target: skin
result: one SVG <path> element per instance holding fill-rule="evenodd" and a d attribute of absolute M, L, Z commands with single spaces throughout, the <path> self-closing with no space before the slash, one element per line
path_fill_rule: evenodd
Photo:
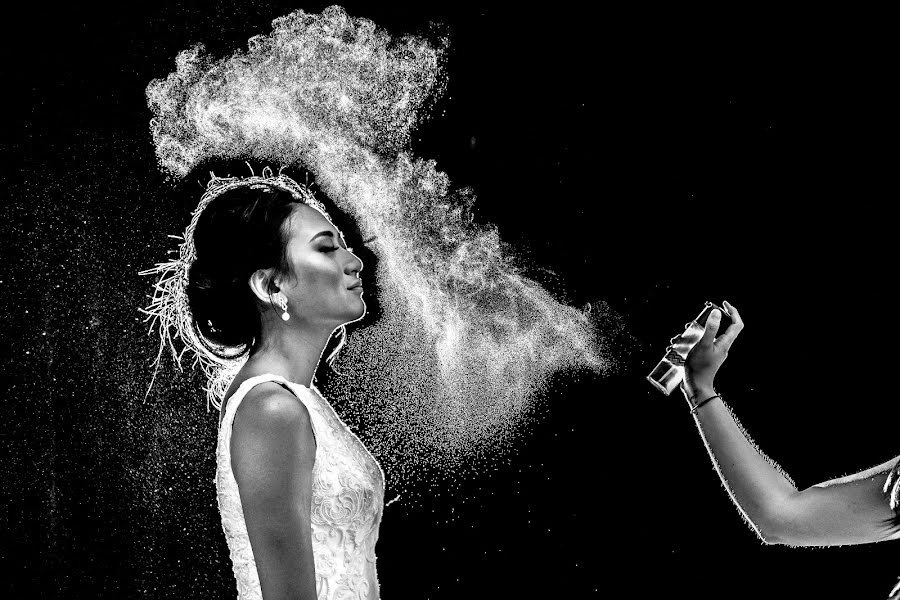
<path fill-rule="evenodd" d="M 316 444 L 307 409 L 292 393 L 273 381 L 256 385 L 247 393 L 236 411 L 231 440 L 231 457 L 264 600 L 316 600 L 316 584 L 311 535 L 312 472 L 315 458 Z M 366 309 L 361 290 L 346 289 L 357 281 L 363 264 L 348 248 L 332 223 L 319 212 L 303 204 L 296 204 L 289 219 L 290 235 L 287 251 L 292 273 L 282 277 L 274 268 L 257 270 L 248 283 L 261 304 L 262 337 L 225 395 L 228 399 L 246 379 L 269 372 L 309 387 L 328 340 L 338 326 L 361 319 Z M 290 319 L 283 322 L 278 301 L 282 296 L 287 299 Z M 280 290 L 270 296 L 266 286 L 271 278 Z M 311 239 L 323 230 L 332 234 Z"/>
<path fill-rule="evenodd" d="M 900 538 L 900 533 L 884 524 L 893 516 L 882 490 L 888 475 L 900 457 L 852 475 L 823 482 L 803 490 L 797 490 L 789 480 L 756 449 L 737 424 L 729 409 L 717 398 L 703 404 L 695 413 L 696 423 L 718 473 L 729 494 L 751 526 L 765 543 L 795 546 L 829 546 L 870 543 Z M 691 350 L 686 362 L 683 392 L 693 405 L 717 394 L 713 389 L 714 377 L 744 325 L 737 309 L 725 301 L 724 307 L 733 322 L 721 336 L 716 337 L 721 319 L 721 312 L 715 309 L 708 320 L 702 340 Z"/>

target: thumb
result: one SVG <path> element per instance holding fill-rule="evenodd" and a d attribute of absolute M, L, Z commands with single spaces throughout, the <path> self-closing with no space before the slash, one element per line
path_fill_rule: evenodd
<path fill-rule="evenodd" d="M 707 319 L 703 336 L 700 343 L 706 346 L 712 346 L 719 328 L 721 320 L 721 312 L 717 309 L 713 309 L 710 313 Z"/>

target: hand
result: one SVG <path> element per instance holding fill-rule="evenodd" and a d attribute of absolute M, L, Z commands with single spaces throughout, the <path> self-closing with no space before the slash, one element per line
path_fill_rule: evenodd
<path fill-rule="evenodd" d="M 699 395 L 710 396 L 714 394 L 713 387 L 715 374 L 726 358 L 732 344 L 744 326 L 743 322 L 737 309 L 726 301 L 723 305 L 727 314 L 731 317 L 732 323 L 717 340 L 716 337 L 721 319 L 721 312 L 716 309 L 712 311 L 707 320 L 702 338 L 691 350 L 685 362 L 685 377 L 683 385 L 683 390 L 688 399 L 695 398 Z"/>

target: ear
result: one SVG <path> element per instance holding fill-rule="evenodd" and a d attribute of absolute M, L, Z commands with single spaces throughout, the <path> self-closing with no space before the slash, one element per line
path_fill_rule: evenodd
<path fill-rule="evenodd" d="M 264 269 L 259 269 L 250 275 L 249 285 L 256 298 L 265 304 L 272 304 L 274 295 L 279 289 L 274 272 L 275 268 L 268 268 Z"/>

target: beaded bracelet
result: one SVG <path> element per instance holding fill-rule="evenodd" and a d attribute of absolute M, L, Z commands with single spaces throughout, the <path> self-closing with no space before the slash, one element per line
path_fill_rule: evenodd
<path fill-rule="evenodd" d="M 714 399 L 719 398 L 721 399 L 722 397 L 719 393 L 705 399 L 692 407 L 690 411 L 694 415 L 700 407 Z"/>

